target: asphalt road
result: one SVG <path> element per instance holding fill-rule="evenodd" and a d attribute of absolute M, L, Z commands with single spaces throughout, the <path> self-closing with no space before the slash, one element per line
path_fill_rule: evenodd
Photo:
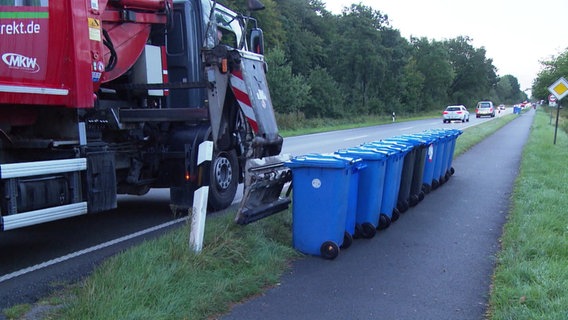
<path fill-rule="evenodd" d="M 400 219 L 371 239 L 357 239 L 349 249 L 341 251 L 338 257 L 331 261 L 316 257 L 309 257 L 294 262 L 289 273 L 285 274 L 278 285 L 261 296 L 234 307 L 222 320 L 337 319 L 403 319 L 408 320 L 483 319 L 486 311 L 491 280 L 499 247 L 499 241 L 509 208 L 512 189 L 518 172 L 523 148 L 529 134 L 534 114 L 532 109 L 452 162 L 456 172 L 449 181 L 426 196 L 422 202 L 402 215 Z"/>
<path fill-rule="evenodd" d="M 169 210 L 169 195 L 167 190 L 157 189 L 142 197 L 127 196 L 120 199 L 118 209 L 99 214 L 83 216 L 12 231 L 0 233 L 0 309 L 21 303 L 33 303 L 68 282 L 73 282 L 90 273 L 94 267 L 109 257 L 143 240 L 157 236 L 180 223 L 178 217 L 173 217 Z M 395 123 L 377 127 L 369 127 L 297 137 L 286 138 L 283 152 L 296 155 L 312 152 L 331 152 L 339 148 L 353 146 L 361 143 L 407 133 L 413 133 L 434 127 L 457 128 L 463 129 L 492 119 L 477 119 L 473 118 L 467 123 L 442 124 L 441 119 L 433 119 L 400 123 Z M 240 190 L 235 202 L 240 201 Z"/>

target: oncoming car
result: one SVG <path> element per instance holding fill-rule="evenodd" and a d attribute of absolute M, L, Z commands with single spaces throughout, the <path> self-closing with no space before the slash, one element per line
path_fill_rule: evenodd
<path fill-rule="evenodd" d="M 481 101 L 477 103 L 476 112 L 476 118 L 481 118 L 479 117 L 486 116 L 495 117 L 495 108 L 492 102 L 490 101 Z"/>
<path fill-rule="evenodd" d="M 444 123 L 448 122 L 448 123 L 454 120 L 458 120 L 462 122 L 469 122 L 469 113 L 467 109 L 464 105 L 450 105 L 452 106 L 447 106 L 443 113 L 443 121 Z"/>

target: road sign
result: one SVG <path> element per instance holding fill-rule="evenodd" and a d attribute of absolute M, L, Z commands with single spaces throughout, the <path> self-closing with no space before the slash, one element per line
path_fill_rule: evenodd
<path fill-rule="evenodd" d="M 568 95 L 568 81 L 563 77 L 561 77 L 555 82 L 550 86 L 548 88 L 549 92 L 550 92 L 559 100 L 560 100 L 567 95 Z"/>
<path fill-rule="evenodd" d="M 548 97 L 548 101 L 551 102 L 556 102 L 557 100 L 556 96 L 552 94 L 551 93 Z"/>

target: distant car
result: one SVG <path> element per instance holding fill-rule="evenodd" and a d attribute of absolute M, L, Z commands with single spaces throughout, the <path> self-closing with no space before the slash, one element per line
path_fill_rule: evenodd
<path fill-rule="evenodd" d="M 476 112 L 476 118 L 481 118 L 479 117 L 486 116 L 495 117 L 495 108 L 492 102 L 490 101 L 481 101 L 477 103 Z"/>
<path fill-rule="evenodd" d="M 462 105 L 450 105 L 452 106 L 447 106 L 445 110 L 443 112 L 443 122 L 445 123 L 449 123 L 454 120 L 458 120 L 462 122 L 469 122 L 469 113 L 466 107 Z"/>
<path fill-rule="evenodd" d="M 502 105 L 499 105 L 498 109 L 501 110 L 505 110 L 506 108 L 504 104 L 500 104 Z"/>

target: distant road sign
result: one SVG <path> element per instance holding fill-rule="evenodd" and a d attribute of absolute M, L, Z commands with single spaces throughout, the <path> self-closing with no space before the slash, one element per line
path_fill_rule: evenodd
<path fill-rule="evenodd" d="M 568 95 L 568 81 L 563 77 L 561 77 L 549 87 L 548 88 L 549 92 L 550 92 L 559 100 L 560 100 L 567 95 Z"/>
<path fill-rule="evenodd" d="M 548 101 L 551 102 L 556 102 L 557 100 L 556 96 L 555 96 L 552 94 L 551 93 L 548 97 Z"/>

